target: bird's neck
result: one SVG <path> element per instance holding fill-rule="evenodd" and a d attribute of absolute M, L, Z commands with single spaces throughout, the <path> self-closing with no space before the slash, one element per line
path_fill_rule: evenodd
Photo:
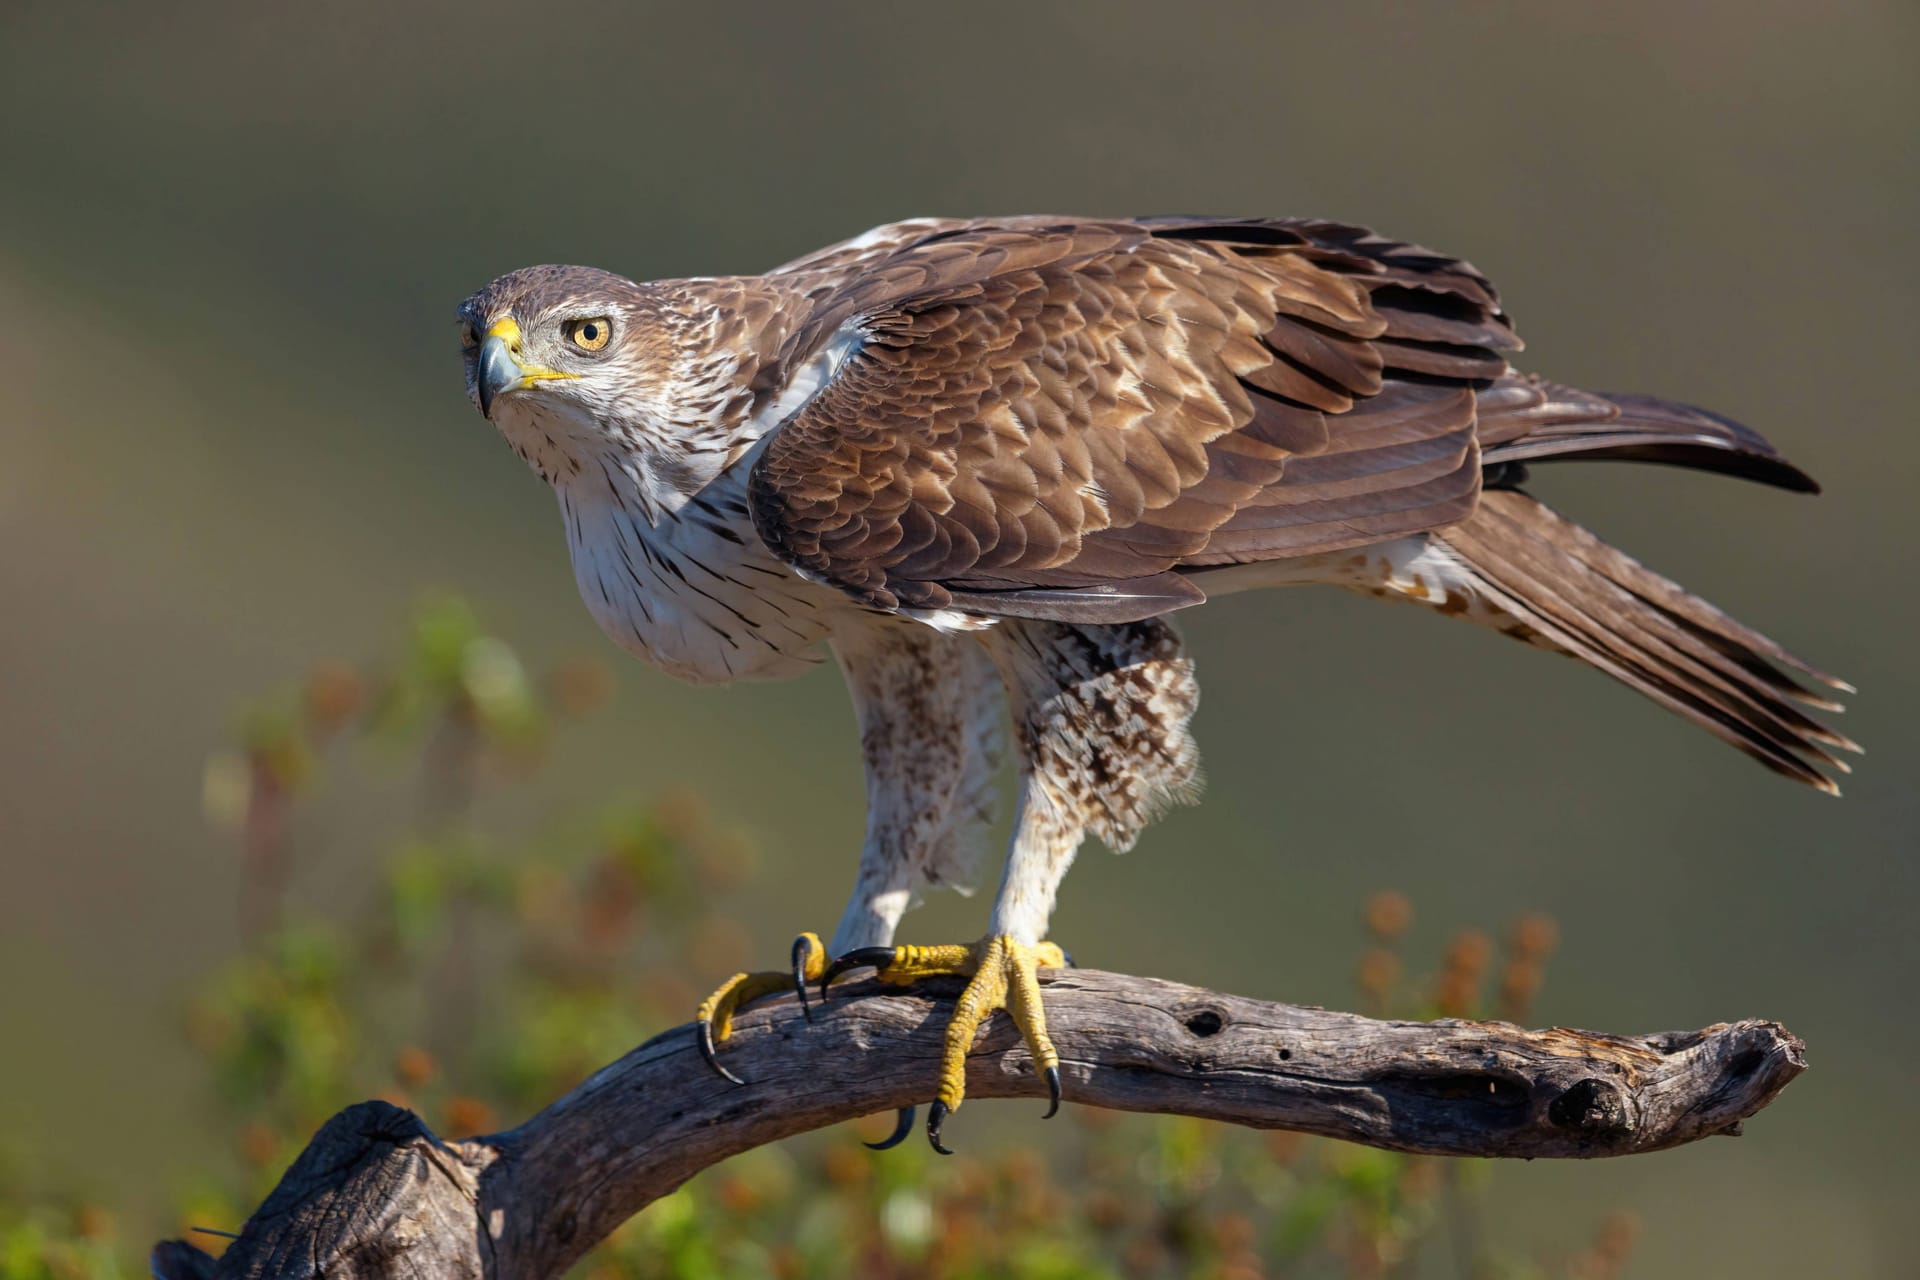
<path fill-rule="evenodd" d="M 800 673 L 819 661 L 818 643 L 826 636 L 828 615 L 845 603 L 835 592 L 806 582 L 774 558 L 754 532 L 745 497 L 745 468 L 731 468 L 688 494 L 641 469 L 609 465 L 594 483 L 556 485 L 577 583 L 592 615 L 613 641 L 680 679 L 701 682 L 783 678 Z"/>
<path fill-rule="evenodd" d="M 675 520 L 686 504 L 715 481 L 724 468 L 724 456 L 659 448 L 622 448 L 610 441 L 605 447 L 595 449 L 586 462 L 554 483 L 564 508 L 617 510 L 639 525 L 657 529 Z"/>

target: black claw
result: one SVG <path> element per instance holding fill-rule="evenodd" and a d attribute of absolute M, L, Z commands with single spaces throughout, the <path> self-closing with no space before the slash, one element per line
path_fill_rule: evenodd
<path fill-rule="evenodd" d="M 746 1082 L 733 1073 L 718 1061 L 715 1048 L 710 1021 L 702 1019 L 697 1022 L 697 1042 L 701 1053 L 707 1064 L 720 1075 L 736 1085 L 745 1085 Z"/>
<path fill-rule="evenodd" d="M 936 1100 L 930 1106 L 927 1130 L 932 1149 L 943 1155 L 953 1155 L 952 1151 L 941 1143 L 941 1130 L 949 1112 L 947 1104 L 940 1100 Z"/>
<path fill-rule="evenodd" d="M 826 999 L 828 987 L 834 979 L 844 973 L 860 967 L 882 967 L 891 963 L 895 955 L 894 947 L 867 947 L 855 949 L 833 960 L 824 971 L 819 983 L 822 1001 Z"/>
<path fill-rule="evenodd" d="M 811 941 L 803 934 L 794 941 L 791 954 L 791 966 L 795 989 L 806 1020 L 811 1023 L 813 1019 L 807 989 L 804 969 L 811 950 Z"/>
<path fill-rule="evenodd" d="M 897 1127 L 889 1137 L 879 1142 L 869 1142 L 862 1144 L 874 1151 L 884 1151 L 897 1146 L 909 1136 L 915 1123 L 916 1107 L 910 1105 L 898 1109 Z"/>
<path fill-rule="evenodd" d="M 1050 1066 L 1045 1069 L 1043 1073 L 1050 1095 L 1050 1106 L 1043 1119 L 1051 1119 L 1059 1110 L 1062 1097 L 1062 1089 L 1060 1072 L 1058 1066 Z"/>
<path fill-rule="evenodd" d="M 1062 953 L 1066 968 L 1078 968 L 1077 963 L 1071 953 L 1062 947 Z"/>

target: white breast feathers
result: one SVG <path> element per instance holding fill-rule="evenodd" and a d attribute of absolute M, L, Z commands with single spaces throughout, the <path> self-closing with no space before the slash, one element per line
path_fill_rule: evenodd
<path fill-rule="evenodd" d="M 819 662 L 831 615 L 851 606 L 840 593 L 805 581 L 768 552 L 751 526 L 736 468 L 673 512 L 657 512 L 652 523 L 612 488 L 562 485 L 558 489 L 577 585 L 597 623 L 616 643 L 679 679 L 703 683 L 791 677 Z"/>

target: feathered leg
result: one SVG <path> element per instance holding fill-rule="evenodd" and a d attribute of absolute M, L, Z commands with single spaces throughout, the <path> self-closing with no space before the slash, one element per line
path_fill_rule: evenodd
<path fill-rule="evenodd" d="M 713 1047 L 729 1038 L 733 1012 L 751 999 L 795 988 L 808 1016 L 806 985 L 823 977 L 833 956 L 890 943 L 900 919 L 925 884 L 969 889 L 980 832 L 993 821 L 993 775 L 1000 757 L 1005 715 L 998 674 L 976 642 L 903 621 L 869 624 L 834 636 L 833 646 L 847 680 L 861 732 L 869 799 L 867 827 L 856 883 L 830 945 L 808 932 L 794 941 L 791 970 L 735 974 L 702 1005 L 697 1017 L 703 1051 L 719 1073 L 737 1080 L 719 1061 Z"/>
<path fill-rule="evenodd" d="M 833 954 L 890 943 L 902 915 L 925 884 L 973 892 L 981 838 L 994 819 L 995 777 L 1003 751 L 1005 703 L 993 664 L 970 637 L 946 635 L 918 624 L 900 624 L 834 638 L 834 646 L 850 689 L 861 732 L 868 796 L 867 827 L 856 884 L 831 943 Z"/>
<path fill-rule="evenodd" d="M 1140 830 L 1170 804 L 1193 799 L 1197 792 L 1197 751 L 1186 729 L 1198 699 L 1193 669 L 1172 626 L 1162 621 L 1094 626 L 1016 620 L 986 634 L 985 643 L 1011 695 L 1021 771 L 1021 798 L 1015 833 L 986 937 L 971 946 L 872 948 L 845 953 L 828 968 L 823 986 L 848 968 L 874 963 L 883 982 L 904 983 L 942 974 L 969 977 L 946 1032 L 939 1093 L 929 1116 L 929 1140 L 942 1152 L 941 1127 L 964 1100 L 965 1060 L 980 1026 L 995 1010 L 1006 1009 L 1018 1025 L 1057 1110 L 1060 1093 L 1058 1057 L 1047 1034 L 1037 971 L 1066 963 L 1061 948 L 1043 940 L 1058 888 L 1085 834 L 1092 833 L 1117 850 L 1129 848 Z"/>

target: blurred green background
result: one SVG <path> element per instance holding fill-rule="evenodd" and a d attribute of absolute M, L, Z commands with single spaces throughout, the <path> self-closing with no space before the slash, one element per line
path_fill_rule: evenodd
<path fill-rule="evenodd" d="M 1501 284 L 1536 369 L 1568 383 L 1696 400 L 1756 426 L 1828 486 L 1820 500 L 1660 469 L 1540 469 L 1537 493 L 1863 689 L 1843 727 L 1872 752 L 1838 803 L 1785 783 L 1612 683 L 1472 629 L 1328 592 L 1233 597 L 1184 620 L 1204 673 L 1209 803 L 1163 822 L 1124 860 L 1090 849 L 1067 885 L 1055 930 L 1082 961 L 1309 1003 L 1349 1003 L 1355 904 L 1381 885 L 1410 893 L 1431 931 L 1551 910 L 1565 937 L 1538 1019 L 1633 1032 L 1769 1015 L 1806 1037 L 1813 1069 L 1740 1139 L 1612 1164 L 1535 1164 L 1500 1171 L 1502 1230 L 1518 1242 L 1576 1234 L 1614 1205 L 1642 1216 L 1638 1274 L 1895 1275 L 1912 1266 L 1915 865 L 1920 836 L 1913 583 L 1920 442 L 1906 390 L 1920 316 L 1920 13 L 1910 3 L 1551 6 L 1010 6 L 258 5 L 101 7 L 13 2 L 0 11 L 0 354 L 0 1133 L 38 1153 L 36 1172 L 157 1218 L 161 1188 L 231 1145 L 199 1112 L 202 1084 L 179 1029 L 184 990 L 235 946 L 235 854 L 200 816 L 200 772 L 239 698 L 322 656 L 373 652 L 425 585 L 462 589 L 535 657 L 610 651 L 577 600 L 551 498 L 464 402 L 452 305 L 499 271 L 538 261 L 592 262 L 639 278 L 758 270 L 879 222 L 922 213 L 1197 211 L 1338 216 L 1470 257 Z M 855 733 L 832 670 L 783 686 L 690 690 L 623 660 L 617 706 L 568 739 L 540 804 L 692 784 L 769 850 L 745 909 L 770 964 L 799 927 L 831 927 L 849 881 L 863 807 Z M 908 921 L 909 941 L 976 937 L 985 903 L 944 896 Z M 294 899 L 343 910 L 368 867 L 301 865 Z"/>

